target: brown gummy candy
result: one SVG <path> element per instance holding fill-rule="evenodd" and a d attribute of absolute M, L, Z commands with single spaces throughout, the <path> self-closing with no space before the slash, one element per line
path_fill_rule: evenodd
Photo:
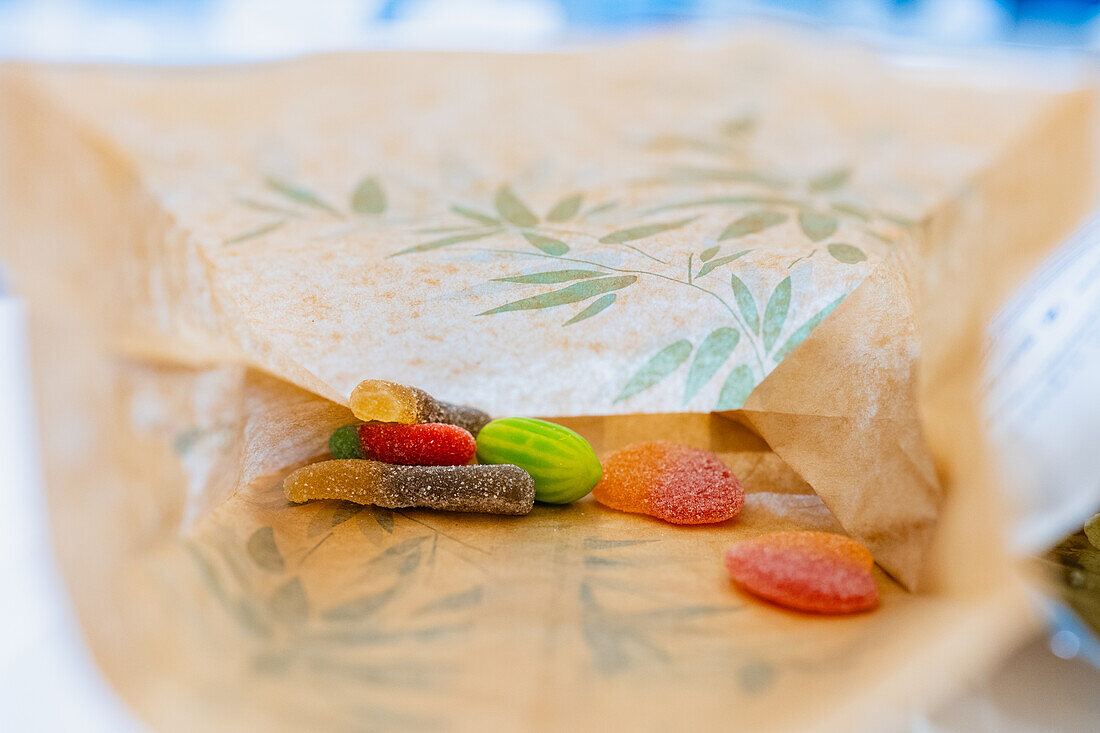
<path fill-rule="evenodd" d="M 289 501 L 299 503 L 315 499 L 338 499 L 390 508 L 425 507 L 448 511 L 519 515 L 530 513 L 534 499 L 534 484 L 530 475 L 518 466 L 510 465 L 416 466 L 386 464 L 375 461 L 356 459 L 341 459 L 311 464 L 295 470 L 284 481 L 284 493 Z"/>
<path fill-rule="evenodd" d="M 407 424 L 426 423 L 443 423 L 462 427 L 475 436 L 491 420 L 487 413 L 472 407 L 439 401 L 420 389 L 382 380 L 363 380 L 351 393 L 349 405 L 356 418 L 365 422 L 378 422 Z"/>

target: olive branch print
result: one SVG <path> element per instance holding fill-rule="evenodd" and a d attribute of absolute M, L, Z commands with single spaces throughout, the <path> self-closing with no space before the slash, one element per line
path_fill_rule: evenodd
<path fill-rule="evenodd" d="M 785 227 L 808 247 L 788 262 L 787 269 L 821 254 L 842 265 L 856 265 L 869 259 L 864 249 L 835 237 L 843 225 L 891 245 L 912 222 L 866 204 L 851 190 L 856 171 L 846 165 L 792 177 L 753 162 L 753 138 L 761 124 L 749 113 L 721 123 L 704 135 L 662 135 L 648 142 L 650 154 L 694 156 L 694 161 L 679 160 L 651 179 L 629 183 L 654 188 L 705 188 L 706 195 L 669 200 L 667 193 L 647 209 L 625 210 L 615 200 L 587 204 L 588 192 L 566 192 L 541 215 L 507 183 L 501 183 L 485 206 L 453 203 L 448 210 L 455 222 L 414 231 L 425 239 L 386 257 L 414 256 L 450 248 L 526 259 L 531 257 L 554 261 L 551 268 L 501 277 L 492 281 L 539 290 L 480 312 L 477 317 L 578 305 L 561 324 L 565 328 L 590 320 L 621 304 L 623 294 L 658 280 L 704 293 L 729 320 L 701 338 L 679 338 L 650 355 L 619 389 L 612 402 L 623 402 L 658 385 L 688 364 L 682 399 L 686 406 L 725 369 L 714 410 L 738 409 L 752 389 L 844 299 L 839 297 L 801 324 L 788 324 L 792 285 L 789 275 L 773 286 L 766 299 L 758 300 L 736 273 L 736 262 L 754 253 L 749 237 Z M 237 199 L 244 206 L 277 217 L 224 241 L 230 245 L 263 236 L 294 219 L 370 221 L 387 213 L 387 198 L 377 177 L 361 178 L 341 209 L 299 183 L 269 176 L 264 179 L 266 197 Z M 647 239 L 685 228 L 720 211 L 730 216 L 683 259 L 658 256 L 645 247 Z M 590 253 L 608 247 L 631 259 L 613 266 L 599 261 Z M 469 246 L 503 234 L 521 248 Z M 600 226 L 609 211 L 614 224 Z"/>
<path fill-rule="evenodd" d="M 223 240 L 223 245 L 232 245 L 261 237 L 282 227 L 293 219 L 311 219 L 318 218 L 343 221 L 357 217 L 375 217 L 386 213 L 387 200 L 379 180 L 372 176 L 362 178 L 349 195 L 346 211 L 340 209 L 325 200 L 312 190 L 277 176 L 266 176 L 264 182 L 267 198 L 238 197 L 237 202 L 244 207 L 276 217 L 254 228 Z"/>
<path fill-rule="evenodd" d="M 474 585 L 448 593 L 439 593 L 410 607 L 411 587 L 434 560 L 439 534 L 437 530 L 394 542 L 395 516 L 419 525 L 401 513 L 378 507 L 324 501 L 316 507 L 289 507 L 290 512 L 314 512 L 305 534 L 313 542 L 303 547 L 281 536 L 279 526 L 264 525 L 244 536 L 218 524 L 210 536 L 188 540 L 185 547 L 213 598 L 250 642 L 250 667 L 254 673 L 270 676 L 302 675 L 319 687 L 339 684 L 348 687 L 360 714 L 386 722 L 385 729 L 423 728 L 428 721 L 386 699 L 395 690 L 414 692 L 435 689 L 450 682 L 454 675 L 444 643 L 459 640 L 468 633 L 484 598 L 484 586 Z M 368 588 L 334 605 L 314 597 L 307 589 L 310 579 L 304 562 L 338 531 L 348 538 L 360 535 L 373 546 L 362 553 L 361 578 L 372 581 Z"/>
<path fill-rule="evenodd" d="M 465 226 L 454 226 L 428 230 L 428 233 L 445 233 L 444 237 L 433 239 L 389 255 L 389 257 L 432 251 L 457 244 L 468 243 L 506 232 L 517 234 L 529 245 L 546 254 L 555 256 L 569 253 L 570 247 L 560 238 L 566 234 L 578 234 L 560 226 L 578 217 L 584 218 L 593 212 L 580 213 L 585 196 L 579 193 L 568 194 L 556 202 L 542 218 L 536 215 L 514 192 L 509 186 L 504 185 L 497 190 L 493 203 L 496 216 L 461 205 L 452 205 L 450 211 L 472 223 Z"/>

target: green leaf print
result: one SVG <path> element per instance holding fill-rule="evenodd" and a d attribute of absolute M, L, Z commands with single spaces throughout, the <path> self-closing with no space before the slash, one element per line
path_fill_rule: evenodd
<path fill-rule="evenodd" d="M 567 269 L 527 274 L 510 277 L 493 279 L 494 282 L 508 282 L 526 284 L 552 284 L 596 277 L 605 276 L 607 272 L 593 270 Z"/>
<path fill-rule="evenodd" d="M 700 259 L 702 262 L 706 262 L 713 258 L 717 254 L 720 249 L 720 246 L 713 246 L 704 250 L 700 255 Z"/>
<path fill-rule="evenodd" d="M 759 333 L 760 327 L 758 311 L 753 296 L 743 281 L 738 278 L 735 274 L 731 274 L 731 287 L 734 293 L 735 300 L 742 315 L 749 328 L 755 333 Z"/>
<path fill-rule="evenodd" d="M 325 212 L 337 218 L 345 218 L 341 212 L 320 198 L 310 190 L 300 187 L 277 177 L 269 176 L 265 182 L 269 188 L 292 201 L 312 207 Z"/>
<path fill-rule="evenodd" d="M 864 222 L 868 222 L 871 217 L 870 213 L 865 209 L 856 205 L 844 202 L 834 202 L 829 205 L 835 212 L 857 218 Z"/>
<path fill-rule="evenodd" d="M 830 243 L 827 248 L 830 255 L 839 262 L 846 264 L 855 264 L 866 260 L 867 256 L 861 249 L 852 245 L 844 243 Z"/>
<path fill-rule="evenodd" d="M 605 293 L 627 287 L 637 281 L 637 275 L 598 278 L 575 283 L 562 289 L 515 301 L 481 313 L 476 315 L 489 315 L 507 312 L 548 308 L 581 301 Z"/>
<path fill-rule="evenodd" d="M 615 302 L 617 295 L 614 293 L 609 293 L 598 298 L 582 311 L 564 323 L 563 326 L 568 326 L 587 319 L 596 315 L 609 307 Z"/>
<path fill-rule="evenodd" d="M 508 186 L 502 186 L 497 192 L 494 202 L 497 213 L 506 221 L 520 227 L 528 227 L 535 226 L 538 222 L 538 218 L 515 194 Z"/>
<path fill-rule="evenodd" d="M 740 338 L 740 331 L 727 327 L 722 327 L 711 332 L 703 341 L 696 353 L 688 374 L 683 402 L 686 405 L 714 375 L 726 361 L 736 348 Z"/>
<path fill-rule="evenodd" d="M 227 239 L 223 241 L 223 245 L 231 245 L 243 242 L 252 239 L 260 237 L 278 229 L 286 223 L 285 220 L 281 220 L 269 223 Z"/>
<path fill-rule="evenodd" d="M 522 232 L 523 237 L 531 244 L 545 253 L 556 256 L 560 256 L 569 252 L 569 246 L 560 240 L 533 232 Z"/>
<path fill-rule="evenodd" d="M 648 224 L 619 230 L 600 238 L 599 242 L 606 244 L 617 244 L 645 238 L 680 228 L 695 220 L 697 216 L 674 221 Z"/>
<path fill-rule="evenodd" d="M 450 207 L 452 212 L 471 220 L 487 226 L 496 226 L 500 225 L 501 221 L 493 217 L 460 205 L 453 205 Z"/>
<path fill-rule="evenodd" d="M 711 260 L 704 264 L 695 275 L 696 278 L 702 277 L 708 274 L 716 268 L 734 261 L 753 251 L 750 249 L 746 249 L 731 255 L 728 255 Z"/>
<path fill-rule="evenodd" d="M 270 572 L 282 572 L 285 568 L 285 562 L 276 544 L 272 527 L 267 526 L 256 530 L 249 538 L 245 547 L 250 557 L 257 566 Z"/>
<path fill-rule="evenodd" d="M 846 295 L 840 297 L 833 301 L 798 328 L 776 352 L 773 358 L 777 362 L 782 360 L 808 337 L 814 328 L 818 325 L 845 299 Z"/>
<path fill-rule="evenodd" d="M 742 408 L 745 401 L 756 385 L 752 371 L 747 365 L 740 365 L 730 372 L 720 391 L 715 410 L 733 410 Z"/>
<path fill-rule="evenodd" d="M 786 221 L 788 217 L 786 213 L 765 210 L 751 213 L 741 217 L 728 225 L 718 237 L 718 241 L 740 237 L 766 230 Z"/>
<path fill-rule="evenodd" d="M 408 254 L 425 252 L 456 244 L 474 241 L 500 233 L 504 230 L 499 229 L 487 230 L 465 234 L 460 234 L 442 238 L 423 243 L 389 255 L 386 257 L 393 257 Z"/>
<path fill-rule="evenodd" d="M 776 286 L 766 306 L 764 315 L 762 332 L 763 344 L 766 351 L 770 351 L 781 333 L 788 311 L 791 293 L 791 286 L 790 277 L 788 276 Z"/>
<path fill-rule="evenodd" d="M 692 344 L 685 339 L 676 342 L 664 348 L 648 360 L 642 367 L 628 382 L 620 394 L 615 400 L 616 404 L 654 386 L 672 373 L 688 359 L 692 351 Z"/>
<path fill-rule="evenodd" d="M 582 204 L 584 198 L 583 194 L 578 193 L 563 198 L 556 203 L 548 213 L 546 219 L 551 222 L 562 222 L 567 221 L 575 216 L 578 212 Z"/>
<path fill-rule="evenodd" d="M 842 187 L 847 183 L 850 178 L 851 173 L 850 169 L 844 168 L 839 168 L 822 174 L 810 180 L 808 184 L 808 191 L 811 193 L 821 193 L 834 190 Z"/>
<path fill-rule="evenodd" d="M 728 137 L 738 137 L 754 131 L 758 123 L 758 119 L 754 116 L 750 115 L 744 115 L 724 122 L 721 126 L 720 130 L 722 134 Z"/>
<path fill-rule="evenodd" d="M 804 234 L 813 242 L 817 242 L 834 234 L 839 223 L 835 217 L 815 211 L 806 209 L 800 212 L 798 218 L 800 226 Z"/>
<path fill-rule="evenodd" d="M 356 188 L 351 196 L 350 208 L 357 213 L 367 215 L 375 215 L 383 213 L 386 208 L 386 198 L 379 182 L 376 178 L 371 177 L 363 180 Z"/>
<path fill-rule="evenodd" d="M 304 621 L 309 616 L 309 603 L 303 586 L 299 578 L 295 577 L 286 582 L 273 593 L 268 602 L 268 608 L 273 618 L 283 622 L 292 624 Z"/>

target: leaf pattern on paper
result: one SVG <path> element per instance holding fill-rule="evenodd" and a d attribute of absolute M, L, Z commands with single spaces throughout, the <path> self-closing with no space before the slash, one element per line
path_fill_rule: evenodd
<path fill-rule="evenodd" d="M 726 327 L 721 327 L 708 334 L 696 352 L 688 374 L 683 403 L 687 404 L 716 373 L 731 356 L 740 339 L 740 332 L 734 328 Z"/>
<path fill-rule="evenodd" d="M 644 364 L 626 384 L 614 402 L 619 402 L 629 398 L 657 384 L 676 370 L 690 357 L 692 350 L 692 343 L 686 340 L 679 340 L 659 351 Z"/>
<path fill-rule="evenodd" d="M 800 344 L 812 331 L 818 325 L 843 301 L 846 296 L 841 296 L 829 304 L 800 326 L 774 354 L 773 358 L 777 363 L 783 359 Z"/>
<path fill-rule="evenodd" d="M 750 248 L 730 255 L 726 255 L 718 258 L 707 261 L 701 266 L 695 276 L 697 278 L 701 278 L 708 274 L 717 268 L 735 261 L 752 252 Z"/>
<path fill-rule="evenodd" d="M 744 282 L 734 274 L 731 274 L 731 289 L 733 290 L 735 301 L 744 320 L 751 332 L 759 333 L 760 329 L 759 317 L 754 298 Z"/>
<path fill-rule="evenodd" d="M 494 201 L 495 208 L 499 216 L 504 220 L 518 227 L 531 227 L 538 224 L 538 218 L 512 190 L 509 186 L 503 186 L 497 191 Z"/>
<path fill-rule="evenodd" d="M 832 243 L 828 245 L 827 250 L 832 257 L 838 261 L 845 264 L 855 264 L 867 260 L 866 254 L 859 248 L 849 244 L 843 243 Z"/>
<path fill-rule="evenodd" d="M 843 168 L 839 168 L 834 170 L 828 171 L 811 179 L 808 183 L 807 188 L 810 193 L 820 193 L 835 190 L 842 187 L 847 184 L 851 176 L 851 169 Z"/>
<path fill-rule="evenodd" d="M 764 312 L 762 331 L 763 346 L 768 352 L 772 349 L 780 334 L 784 325 L 788 312 L 791 294 L 791 283 L 789 275 L 778 284 L 770 297 Z"/>
<path fill-rule="evenodd" d="M 859 186 L 858 170 L 846 165 L 799 171 L 778 168 L 757 149 L 763 118 L 750 112 L 716 123 L 710 131 L 673 132 L 648 137 L 646 152 L 662 164 L 653 176 L 628 182 L 630 196 L 604 201 L 595 189 L 555 191 L 546 199 L 526 181 L 479 181 L 469 189 L 492 192 L 477 200 L 438 202 L 443 218 L 407 231 L 419 239 L 387 257 L 426 255 L 446 250 L 522 260 L 529 257 L 552 258 L 559 266 L 533 271 L 527 267 L 490 281 L 518 286 L 563 286 L 511 299 L 476 315 L 491 316 L 579 304 L 560 324 L 583 334 L 585 329 L 640 318 L 637 309 L 647 298 L 620 298 L 625 289 L 645 290 L 653 286 L 694 288 L 726 323 L 710 321 L 688 339 L 671 339 L 650 355 L 643 368 L 607 391 L 613 403 L 649 390 L 690 361 L 682 391 L 685 403 L 695 399 L 712 380 L 722 380 L 715 409 L 731 409 L 830 312 L 825 308 L 787 335 L 792 298 L 790 278 L 774 284 L 766 302 L 757 301 L 743 279 L 743 258 L 756 251 L 753 261 L 771 262 L 776 235 L 753 239 L 753 249 L 726 245 L 783 226 L 785 242 L 805 242 L 809 249 L 789 253 L 785 269 L 817 263 L 855 265 L 868 260 L 879 246 L 894 246 L 913 221 L 881 209 Z M 223 243 L 230 244 L 256 239 L 283 226 L 312 220 L 351 219 L 360 229 L 393 217 L 383 180 L 367 171 L 347 193 L 343 212 L 306 182 L 270 176 L 262 179 L 263 192 L 235 196 L 241 206 L 269 218 Z M 377 544 L 389 533 L 375 514 L 359 517 L 359 528 Z M 828 241 L 843 228 L 846 233 L 865 236 L 856 243 Z M 673 231 L 678 235 L 645 244 L 647 240 Z M 737 339 L 722 360 L 718 358 L 737 333 Z M 323 519 L 314 531 L 323 533 Z"/>
<path fill-rule="evenodd" d="M 528 284 L 554 284 L 576 280 L 603 276 L 608 274 L 604 271 L 592 270 L 566 269 L 564 270 L 556 270 L 502 278 L 494 278 L 493 282 L 506 282 Z"/>
<path fill-rule="evenodd" d="M 478 314 L 479 316 L 490 315 L 506 312 L 549 308 L 585 300 L 608 292 L 625 288 L 637 282 L 637 275 L 605 277 L 578 282 L 561 289 L 511 302 Z"/>
<path fill-rule="evenodd" d="M 800 212 L 798 216 L 799 225 L 806 237 L 815 243 L 831 236 L 835 233 L 838 227 L 838 222 L 836 217 L 813 210 L 807 209 Z"/>
<path fill-rule="evenodd" d="M 266 186 L 274 192 L 283 196 L 292 202 L 305 205 L 326 213 L 336 218 L 345 218 L 344 214 L 321 198 L 313 191 L 277 177 L 270 176 L 266 178 Z"/>
<path fill-rule="evenodd" d="M 615 231 L 600 238 L 600 242 L 606 244 L 615 244 L 628 242 L 646 238 L 681 228 L 694 221 L 697 217 L 690 217 L 682 219 L 671 221 L 646 224 Z"/>
<path fill-rule="evenodd" d="M 544 252 L 551 255 L 563 255 L 569 252 L 569 247 L 565 243 L 558 239 L 533 232 L 522 232 L 522 236 L 532 245 Z"/>
<path fill-rule="evenodd" d="M 458 205 L 452 205 L 450 210 L 454 213 L 478 223 L 486 226 L 495 227 L 501 224 L 500 220 L 490 216 L 466 207 Z"/>
<path fill-rule="evenodd" d="M 295 577 L 290 579 L 276 589 L 268 601 L 268 606 L 271 616 L 282 623 L 297 624 L 305 620 L 309 615 L 310 611 L 309 602 L 303 585 L 299 578 Z"/>
<path fill-rule="evenodd" d="M 732 370 L 724 382 L 719 394 L 716 410 L 731 410 L 740 409 L 749 395 L 756 385 L 755 376 L 747 365 L 740 365 Z"/>
<path fill-rule="evenodd" d="M 275 541 L 273 528 L 268 526 L 256 530 L 249 538 L 247 544 L 248 555 L 258 567 L 271 572 L 281 573 L 285 568 L 284 560 Z"/>
<path fill-rule="evenodd" d="M 608 293 L 596 299 L 588 306 L 576 315 L 565 322 L 562 326 L 569 326 L 597 315 L 614 304 L 617 296 L 615 293 Z"/>
<path fill-rule="evenodd" d="M 286 220 L 278 220 L 255 228 L 250 230 L 223 240 L 223 245 L 229 245 L 236 244 L 261 237 L 280 228 L 286 224 Z"/>
<path fill-rule="evenodd" d="M 392 257 L 406 254 L 426 252 L 462 243 L 472 242 L 501 233 L 504 229 L 494 229 L 490 230 L 484 230 L 477 232 L 454 235 L 419 244 L 401 251 L 388 255 Z"/>
<path fill-rule="evenodd" d="M 580 209 L 585 196 L 581 193 L 576 193 L 565 197 L 556 202 L 545 217 L 548 222 L 564 222 L 569 220 L 576 216 Z"/>
<path fill-rule="evenodd" d="M 730 223 L 718 236 L 718 241 L 741 237 L 760 232 L 783 223 L 789 218 L 787 214 L 780 212 L 763 210 L 745 215 Z"/>
<path fill-rule="evenodd" d="M 378 179 L 373 177 L 369 177 L 362 180 L 355 189 L 352 194 L 350 205 L 351 210 L 358 214 L 369 215 L 382 214 L 386 209 L 386 198 Z"/>
<path fill-rule="evenodd" d="M 634 573 L 636 568 L 648 568 L 668 560 L 663 552 L 640 555 L 631 553 L 629 549 L 652 544 L 656 540 L 618 540 L 589 537 L 584 539 L 584 574 L 577 586 L 576 601 L 579 607 L 580 630 L 596 672 L 605 676 L 614 676 L 651 664 L 666 664 L 674 658 L 675 635 L 700 633 L 696 624 L 741 610 L 741 606 L 696 604 L 660 603 L 655 606 L 650 598 L 641 609 L 633 604 L 629 610 L 616 610 L 601 599 L 600 589 L 613 589 L 619 593 L 626 592 L 640 600 L 643 594 L 634 588 L 622 575 L 623 569 Z"/>

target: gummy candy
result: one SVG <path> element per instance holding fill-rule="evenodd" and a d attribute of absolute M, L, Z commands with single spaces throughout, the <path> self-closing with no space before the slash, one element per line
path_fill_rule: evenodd
<path fill-rule="evenodd" d="M 494 420 L 483 427 L 477 438 L 477 458 L 481 464 L 515 464 L 526 470 L 534 480 L 536 500 L 551 503 L 568 503 L 586 496 L 601 478 L 602 470 L 599 460 L 588 442 L 575 431 L 550 422 L 529 418 L 513 417 Z"/>
<path fill-rule="evenodd" d="M 450 511 L 519 515 L 529 513 L 533 505 L 534 487 L 530 475 L 518 467 L 509 465 L 487 466 L 410 466 L 392 465 L 370 460 L 353 459 L 349 460 L 330 460 L 303 466 L 286 477 L 283 486 L 286 497 L 291 502 L 299 503 L 315 499 L 339 499 L 391 508 L 424 507 Z"/>
<path fill-rule="evenodd" d="M 427 465 L 461 465 L 469 463 L 475 454 L 476 442 L 470 432 L 458 426 L 440 423 L 425 423 L 409 425 L 372 423 L 358 426 L 358 440 L 361 457 L 392 464 Z"/>
<path fill-rule="evenodd" d="M 733 581 L 745 590 L 780 605 L 802 611 L 832 614 L 852 613 L 871 609 L 878 605 L 878 593 L 871 571 L 873 560 L 869 551 L 861 544 L 845 536 L 824 532 L 790 531 L 769 534 L 736 543 L 725 552 L 725 564 Z"/>
<path fill-rule="evenodd" d="M 744 492 L 738 480 L 714 453 L 697 448 L 664 442 L 647 442 L 629 445 L 605 457 L 603 465 L 603 478 L 592 491 L 596 500 L 609 507 L 624 511 L 648 514 L 675 524 L 699 524 L 725 521 L 737 515 L 744 504 Z"/>
<path fill-rule="evenodd" d="M 452 404 L 436 400 L 425 392 L 419 389 L 381 380 L 364 380 L 351 393 L 349 405 L 356 418 L 365 422 L 378 422 L 407 424 L 424 423 L 445 423 L 462 427 L 475 436 L 490 419 L 487 413 L 472 407 Z"/>
<path fill-rule="evenodd" d="M 349 424 L 336 429 L 331 436 L 329 442 L 329 449 L 332 456 L 337 459 L 363 458 L 359 437 L 359 426 L 355 424 Z"/>

